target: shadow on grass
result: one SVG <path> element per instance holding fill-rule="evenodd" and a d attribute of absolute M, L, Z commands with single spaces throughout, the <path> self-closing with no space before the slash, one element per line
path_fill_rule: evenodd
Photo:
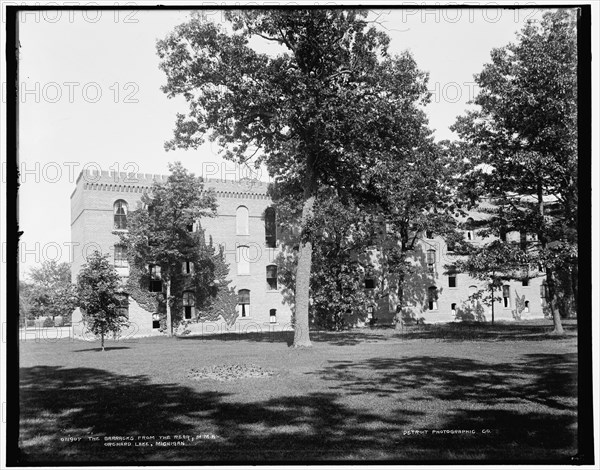
<path fill-rule="evenodd" d="M 398 359 L 374 358 L 363 361 L 335 361 L 321 371 L 315 372 L 320 378 L 331 382 L 331 390 L 359 396 L 393 397 L 410 407 L 420 408 L 419 401 L 430 410 L 429 416 L 437 415 L 433 429 L 476 430 L 479 437 L 446 435 L 429 435 L 429 441 L 420 436 L 410 436 L 402 442 L 410 452 L 407 457 L 415 457 L 428 446 L 431 458 L 472 458 L 536 460 L 559 459 L 566 461 L 577 452 L 577 354 L 525 354 L 518 363 L 493 363 L 469 359 L 424 356 Z M 489 430 L 488 439 L 481 440 L 483 429 Z"/>
<path fill-rule="evenodd" d="M 564 322 L 565 336 L 551 336 L 552 326 L 551 322 L 541 323 L 499 323 L 493 324 L 478 322 L 456 322 L 441 324 L 431 324 L 408 326 L 401 330 L 397 330 L 392 326 L 379 326 L 371 328 L 358 328 L 345 331 L 319 331 L 311 330 L 310 335 L 311 341 L 315 343 L 324 343 L 335 346 L 349 346 L 387 341 L 432 340 L 439 342 L 484 341 L 558 341 L 576 337 L 577 331 L 577 322 Z M 188 341 L 237 341 L 285 343 L 290 347 L 293 343 L 294 331 L 274 331 L 254 332 L 243 333 L 231 333 L 204 335 L 178 336 L 177 339 Z"/>
<path fill-rule="evenodd" d="M 124 376 L 97 369 L 40 366 L 21 369 L 21 407 L 20 442 L 22 462 L 147 461 L 183 460 L 187 462 L 295 460 L 308 459 L 343 459 L 380 452 L 392 456 L 397 450 L 389 437 L 400 435 L 400 429 L 422 413 L 412 412 L 382 416 L 375 411 L 358 410 L 338 402 L 339 395 L 332 393 L 310 393 L 300 396 L 286 396 L 250 403 L 232 402 L 230 394 L 211 391 L 200 391 L 181 385 L 152 383 L 146 376 Z M 204 438 L 179 447 L 162 447 L 150 440 L 155 446 L 131 446 L 105 447 L 103 437 L 108 436 L 156 436 L 160 435 L 182 440 L 181 435 L 213 435 L 217 438 Z M 100 437 L 99 441 L 88 441 L 87 436 Z M 75 443 L 64 438 L 83 438 Z"/>
<path fill-rule="evenodd" d="M 74 350 L 71 352 L 102 352 L 102 348 L 100 347 L 89 347 L 91 348 L 87 348 Z M 124 346 L 106 346 L 104 352 L 107 352 L 113 350 L 119 350 L 130 349 L 130 347 Z"/>
<path fill-rule="evenodd" d="M 577 323 L 564 324 L 565 335 L 557 336 L 551 334 L 553 327 L 550 321 L 548 324 L 504 323 L 494 324 L 478 322 L 457 322 L 453 323 L 420 325 L 406 328 L 392 337 L 403 340 L 420 340 L 457 341 L 555 341 L 576 337 L 577 332 Z"/>
<path fill-rule="evenodd" d="M 224 341 L 228 342 L 239 341 L 285 343 L 289 346 L 293 345 L 294 331 L 269 331 L 267 332 L 229 333 L 208 335 L 184 336 L 178 336 L 176 339 L 190 341 L 190 340 L 201 341 Z M 330 345 L 341 346 L 346 346 L 383 341 L 391 339 L 389 335 L 363 330 L 352 330 L 350 331 L 333 332 L 325 331 L 310 331 L 310 337 L 311 341 L 317 343 L 326 343 Z"/>
<path fill-rule="evenodd" d="M 426 460 L 484 459 L 513 460 L 565 460 L 576 451 L 576 354 L 526 354 L 516 363 L 496 363 L 463 358 L 421 356 L 409 358 L 374 358 L 357 361 L 332 361 L 329 366 L 314 372 L 327 386 L 325 391 L 265 398 L 247 381 L 243 400 L 228 392 L 210 390 L 215 384 L 209 381 L 195 388 L 179 384 L 154 383 L 146 376 L 128 376 L 91 368 L 70 368 L 39 366 L 21 369 L 21 410 L 20 437 L 23 462 L 184 461 L 188 463 L 214 461 L 258 461 L 289 460 L 328 461 L 350 459 L 421 461 Z M 146 446 L 142 447 L 105 447 L 102 438 L 106 436 L 171 436 L 171 441 L 181 434 L 217 436 L 190 442 L 181 447 Z M 475 429 L 476 435 L 432 435 L 432 429 L 462 430 Z M 429 428 L 429 436 L 406 435 L 406 430 Z M 100 437 L 101 441 L 87 442 L 86 436 Z M 71 437 L 84 439 L 78 442 L 64 441 Z M 272 384 L 276 388 L 278 379 L 272 378 Z"/>

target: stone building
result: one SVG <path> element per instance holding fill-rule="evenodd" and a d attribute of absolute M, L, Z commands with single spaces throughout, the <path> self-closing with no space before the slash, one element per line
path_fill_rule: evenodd
<path fill-rule="evenodd" d="M 238 295 L 238 317 L 234 325 L 228 325 L 223 321 L 194 322 L 196 315 L 194 299 L 184 294 L 182 318 L 188 320 L 185 327 L 190 333 L 261 332 L 291 329 L 291 307 L 278 280 L 276 258 L 281 249 L 277 234 L 274 211 L 267 193 L 267 183 L 248 179 L 234 181 L 206 179 L 203 187 L 215 190 L 218 205 L 217 217 L 204 219 L 201 225 L 217 244 L 224 245 L 226 261 L 230 267 L 229 277 Z M 87 256 L 96 250 L 110 255 L 119 274 L 125 279 L 130 275 L 125 252 L 119 246 L 118 230 L 127 230 L 127 213 L 139 207 L 143 192 L 149 190 L 154 180 L 165 181 L 167 176 L 146 174 L 129 175 L 122 173 L 84 171 L 80 174 L 71 197 L 72 276 L 75 280 Z M 405 290 L 405 311 L 414 318 L 430 323 L 470 319 L 487 321 L 491 319 L 490 307 L 481 305 L 478 309 L 469 297 L 484 286 L 465 274 L 448 272 L 446 268 L 456 259 L 442 238 L 431 233 L 423 232 L 413 259 L 414 273 L 408 281 Z M 503 300 L 495 306 L 495 319 L 510 321 L 543 317 L 541 290 L 542 278 L 538 276 L 526 280 L 506 282 L 500 294 Z M 357 324 L 364 325 L 372 318 L 380 324 L 392 323 L 397 307 L 396 280 L 381 274 L 378 263 L 385 251 L 384 233 L 378 244 L 369 251 L 373 271 L 365 274 L 365 289 L 378 299 L 377 307 Z M 148 310 L 132 295 L 127 295 L 126 305 L 131 325 L 123 336 L 148 336 L 161 334 L 158 313 Z M 74 334 L 85 336 L 80 311 L 73 313 Z M 473 243 L 483 243 L 474 230 L 465 230 L 465 238 Z M 518 233 L 508 233 L 506 237 L 523 243 L 533 241 Z M 160 274 L 155 272 L 154 280 L 149 283 L 148 291 L 160 289 Z M 483 218 L 485 214 L 471 213 L 472 219 Z M 471 311 L 479 313 L 471 318 Z"/>

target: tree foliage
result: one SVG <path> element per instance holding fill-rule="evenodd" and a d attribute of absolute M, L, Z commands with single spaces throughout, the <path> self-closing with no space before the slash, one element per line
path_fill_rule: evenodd
<path fill-rule="evenodd" d="M 153 269 L 156 276 L 160 267 L 160 278 L 164 295 L 160 296 L 166 311 L 165 331 L 171 336 L 174 324 L 182 321 L 182 302 L 183 292 L 190 291 L 194 293 L 196 309 L 206 316 L 212 311 L 210 305 L 217 296 L 232 295 L 226 278 L 228 271 L 222 249 L 214 246 L 211 237 L 207 243 L 201 223 L 202 218 L 215 216 L 216 212 L 215 196 L 212 191 L 204 191 L 202 178 L 189 172 L 178 162 L 169 166 L 170 174 L 165 182 L 155 181 L 150 191 L 142 196 L 142 206 L 129 214 L 127 232 L 119 234 L 122 242 L 127 248 L 131 268 L 140 272 L 139 281 L 147 290 Z M 222 309 L 221 314 L 228 322 L 235 321 L 235 309 Z"/>
<path fill-rule="evenodd" d="M 36 267 L 32 267 L 29 273 L 30 282 L 29 288 L 25 290 L 26 296 L 22 300 L 29 305 L 29 314 L 38 317 L 48 316 L 53 319 L 57 316 L 70 317 L 75 307 L 76 302 L 74 286 L 71 281 L 71 273 L 70 264 L 66 262 L 59 263 L 54 260 L 49 260 Z"/>
<path fill-rule="evenodd" d="M 577 55 L 576 10 L 561 9 L 545 14 L 540 22 L 530 21 L 519 34 L 516 42 L 492 51 L 491 60 L 475 78 L 480 90 L 473 102 L 478 108 L 459 118 L 453 128 L 462 138 L 476 149 L 471 158 L 473 172 L 469 175 L 502 210 L 501 220 L 516 229 L 539 234 L 539 260 L 545 267 L 556 332 L 561 333 L 560 313 L 556 303 L 560 291 L 576 285 L 577 264 Z M 558 244 L 563 249 L 553 250 L 552 244 Z M 561 283 L 560 279 L 571 279 L 566 283 Z M 573 298 L 577 295 L 569 288 Z"/>
<path fill-rule="evenodd" d="M 381 166 L 378 162 L 404 158 L 424 138 L 426 119 L 419 106 L 428 102 L 427 75 L 417 69 L 415 62 L 408 52 L 394 57 L 388 54 L 389 36 L 367 21 L 367 12 L 362 10 L 317 9 L 226 11 L 227 27 L 204 21 L 202 15 L 196 15 L 157 44 L 162 70 L 167 74 L 167 84 L 162 88 L 169 97 L 183 95 L 189 104 L 188 114 L 178 114 L 174 138 L 166 144 L 167 148 L 197 148 L 207 134 L 223 147 L 223 157 L 243 163 L 265 164 L 271 176 L 290 194 L 295 195 L 298 207 L 302 209 L 300 218 L 303 231 L 309 226 L 317 193 L 322 188 L 333 188 L 344 203 L 350 198 L 361 203 L 373 200 L 373 174 L 368 170 Z M 313 246 L 306 233 L 300 241 L 295 279 L 295 346 L 309 346 L 308 321 L 309 293 Z M 272 45 L 270 53 L 260 53 L 251 46 L 251 40 Z"/>
<path fill-rule="evenodd" d="M 479 300 L 492 307 L 492 325 L 494 321 L 494 304 L 502 299 L 495 293 L 501 290 L 506 281 L 527 278 L 532 270 L 530 256 L 515 243 L 495 240 L 489 243 L 472 248 L 466 258 L 456 260 L 452 266 L 459 272 L 466 272 L 470 276 L 485 283 L 485 290 L 475 293 L 477 298 L 472 300 Z"/>
<path fill-rule="evenodd" d="M 128 317 L 122 308 L 125 300 L 120 276 L 110 262 L 108 254 L 103 255 L 96 250 L 87 260 L 78 275 L 77 282 L 78 305 L 82 312 L 87 329 L 93 334 L 101 337 L 101 347 L 104 352 L 105 337 L 111 333 L 116 336 L 120 333 L 122 329 L 129 325 Z"/>

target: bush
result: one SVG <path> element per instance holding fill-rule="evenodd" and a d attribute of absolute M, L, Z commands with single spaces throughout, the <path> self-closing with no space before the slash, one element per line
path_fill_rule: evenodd
<path fill-rule="evenodd" d="M 42 325 L 45 329 L 46 328 L 54 327 L 54 320 L 50 317 L 46 317 Z"/>

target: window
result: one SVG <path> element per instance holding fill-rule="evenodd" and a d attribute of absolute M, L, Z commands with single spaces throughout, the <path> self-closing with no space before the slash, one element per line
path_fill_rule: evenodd
<path fill-rule="evenodd" d="M 520 248 L 525 251 L 527 248 L 527 233 L 524 231 L 520 231 Z"/>
<path fill-rule="evenodd" d="M 162 292 L 161 268 L 157 265 L 149 265 L 150 276 L 149 291 L 152 292 Z"/>
<path fill-rule="evenodd" d="M 510 286 L 505 284 L 502 288 L 503 300 L 503 304 L 504 308 L 510 308 Z"/>
<path fill-rule="evenodd" d="M 431 310 L 437 310 L 437 301 L 438 295 L 436 286 L 432 286 L 428 288 L 428 309 Z"/>
<path fill-rule="evenodd" d="M 451 266 L 449 269 L 448 276 L 448 286 L 452 288 L 458 287 L 457 286 L 457 279 L 456 270 L 455 266 Z"/>
<path fill-rule="evenodd" d="M 114 220 L 114 230 L 123 230 L 127 229 L 127 216 L 128 206 L 125 200 L 117 200 L 114 204 L 113 208 Z"/>
<path fill-rule="evenodd" d="M 365 288 L 368 289 L 374 289 L 375 287 L 375 281 L 373 271 L 373 267 L 369 266 L 366 271 L 365 274 Z"/>
<path fill-rule="evenodd" d="M 469 287 L 469 299 L 470 305 L 473 309 L 474 308 L 476 304 L 477 286 L 473 285 L 472 285 L 470 286 Z"/>
<path fill-rule="evenodd" d="M 250 290 L 246 289 L 242 289 L 238 291 L 238 314 L 242 317 L 248 317 L 250 314 Z"/>
<path fill-rule="evenodd" d="M 154 313 L 152 316 L 152 327 L 153 329 L 157 329 L 160 328 L 160 314 L 158 313 Z"/>
<path fill-rule="evenodd" d="M 456 303 L 452 303 L 451 306 L 451 312 L 453 316 L 456 316 Z"/>
<path fill-rule="evenodd" d="M 238 246 L 236 256 L 237 254 L 237 275 L 249 275 L 250 273 L 249 251 L 249 247 L 245 246 Z"/>
<path fill-rule="evenodd" d="M 374 309 L 373 305 L 368 305 L 367 308 L 367 319 L 369 320 L 373 320 L 373 315 Z"/>
<path fill-rule="evenodd" d="M 128 267 L 127 252 L 127 247 L 123 245 L 114 245 L 114 267 Z"/>
<path fill-rule="evenodd" d="M 539 264 L 538 267 L 539 272 L 541 273 L 545 273 L 545 267 L 541 264 Z"/>
<path fill-rule="evenodd" d="M 426 230 L 426 238 L 431 239 L 435 238 L 434 237 L 433 231 L 429 230 Z"/>
<path fill-rule="evenodd" d="M 268 248 L 276 248 L 276 217 L 275 208 L 270 207 L 265 210 L 265 243 Z"/>
<path fill-rule="evenodd" d="M 523 280 L 522 278 L 522 286 L 526 287 L 529 286 L 529 280 L 528 278 L 524 278 Z"/>
<path fill-rule="evenodd" d="M 248 224 L 248 209 L 244 206 L 239 206 L 236 211 L 236 235 L 249 235 Z"/>
<path fill-rule="evenodd" d="M 548 296 L 548 287 L 545 279 L 540 286 L 540 294 L 541 302 L 542 306 L 544 306 L 546 301 L 546 299 Z"/>
<path fill-rule="evenodd" d="M 507 231 L 505 227 L 503 226 L 502 225 L 499 229 L 500 240 L 505 242 L 506 240 Z"/>
<path fill-rule="evenodd" d="M 182 273 L 185 274 L 193 274 L 194 272 L 194 263 L 188 260 L 182 262 Z"/>
<path fill-rule="evenodd" d="M 270 319 L 270 323 L 276 323 L 277 321 L 276 313 L 276 309 L 270 309 L 269 313 L 270 313 L 269 317 Z"/>
<path fill-rule="evenodd" d="M 277 290 L 278 287 L 277 282 L 277 266 L 273 265 L 270 265 L 266 267 L 267 290 Z"/>
<path fill-rule="evenodd" d="M 184 315 L 184 319 L 188 320 L 192 319 L 194 311 L 195 301 L 195 294 L 190 291 L 184 291 L 183 294 L 183 299 Z"/>
<path fill-rule="evenodd" d="M 129 304 L 128 295 L 129 294 L 121 293 L 116 295 L 118 303 L 117 310 L 120 316 L 127 318 L 129 318 Z"/>
<path fill-rule="evenodd" d="M 429 249 L 426 254 L 427 268 L 429 273 L 434 273 L 435 271 L 435 264 L 436 254 L 435 250 L 431 249 Z"/>
<path fill-rule="evenodd" d="M 195 230 L 195 224 L 193 223 L 191 224 L 187 224 L 186 227 L 188 232 L 194 232 Z"/>
<path fill-rule="evenodd" d="M 474 232 L 473 228 L 474 224 L 474 220 L 470 217 L 466 220 L 465 225 L 465 229 L 467 230 L 466 234 L 467 238 L 467 240 L 471 241 L 474 240 L 475 235 Z"/>
<path fill-rule="evenodd" d="M 524 313 L 529 313 L 529 301 L 526 300 L 525 303 L 524 309 Z"/>

